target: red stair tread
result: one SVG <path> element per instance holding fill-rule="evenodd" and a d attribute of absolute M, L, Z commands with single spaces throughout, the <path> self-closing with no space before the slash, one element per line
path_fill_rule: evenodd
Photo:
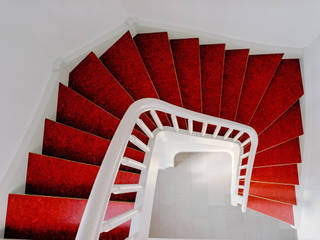
<path fill-rule="evenodd" d="M 77 67 L 72 70 L 69 76 L 69 87 L 73 89 L 90 100 L 108 111 L 119 118 L 123 118 L 122 117 L 127 109 L 134 101 L 132 97 L 128 93 L 117 81 L 99 59 L 95 54 L 91 52 Z"/>
<path fill-rule="evenodd" d="M 182 106 L 182 101 L 181 97 L 174 65 L 173 58 L 168 38 L 168 34 L 165 32 L 161 32 L 159 33 L 153 33 L 139 34 L 135 36 L 134 40 L 136 44 L 153 83 L 157 91 L 160 98 L 165 101 L 178 106 Z"/>
<path fill-rule="evenodd" d="M 226 119 L 231 120 L 235 120 L 242 88 L 243 83 L 248 59 L 249 49 L 241 49 L 239 50 L 227 50 L 225 53 L 224 71 L 222 92 L 220 117 Z"/>
<path fill-rule="evenodd" d="M 95 54 L 91 52 L 85 59 L 81 61 L 77 67 L 73 69 L 69 76 L 69 87 L 76 91 L 99 106 L 103 108 L 120 119 L 122 118 L 129 106 L 135 101 L 124 88 L 119 83 L 112 75 Z M 149 119 L 144 116 L 142 118 L 150 129 L 154 130 L 155 126 L 153 122 Z"/>
<path fill-rule="evenodd" d="M 282 60 L 276 73 L 270 85 L 262 99 L 251 121 L 250 120 L 250 125 L 259 133 L 265 129 L 276 120 L 294 104 L 303 94 L 303 89 L 300 68 L 299 59 L 285 59 Z"/>
<path fill-rule="evenodd" d="M 263 132 L 259 136 L 259 143 L 257 151 L 261 151 L 280 144 L 297 137 L 303 134 L 303 127 L 302 123 L 300 105 L 298 101 L 285 113 L 282 116 Z"/>
<path fill-rule="evenodd" d="M 118 118 L 102 109 L 79 94 L 71 89 L 61 84 L 59 86 L 58 106 L 57 113 L 57 121 L 80 129 L 105 138 L 110 139 L 112 138 L 117 128 L 120 121 Z M 149 139 L 145 135 L 138 131 L 134 129 L 133 134 L 137 136 L 141 140 L 145 143 L 147 143 Z"/>
<path fill-rule="evenodd" d="M 88 198 L 96 176 L 99 170 L 99 166 L 93 165 L 85 164 L 63 159 L 30 153 L 29 156 L 26 185 L 26 194 L 33 194 L 57 196 L 67 197 Z M 123 171 L 119 171 L 115 183 L 118 184 L 139 184 L 139 174 Z M 125 194 L 114 195 L 110 198 L 113 200 L 130 201 L 135 201 L 135 193 Z"/>
<path fill-rule="evenodd" d="M 209 45 L 201 45 L 200 48 L 201 70 L 202 92 L 202 97 L 203 113 L 213 116 L 219 117 L 220 115 L 221 100 L 223 79 L 224 66 L 225 50 L 225 44 L 211 44 Z"/>
<path fill-rule="evenodd" d="M 44 131 L 43 148 L 42 153 L 46 155 L 62 158 L 95 165 L 100 165 L 104 157 L 110 143 L 110 140 L 99 137 L 74 128 L 46 119 L 45 124 Z M 144 159 L 144 153 L 133 148 L 127 147 L 126 151 L 125 156 L 129 157 L 142 163 Z"/>
<path fill-rule="evenodd" d="M 182 39 L 170 40 L 171 47 L 176 71 L 177 75 L 183 103 L 183 107 L 197 112 L 202 112 L 201 86 L 200 67 L 200 54 L 199 39 L 195 38 L 190 39 Z"/>
<path fill-rule="evenodd" d="M 239 104 L 236 121 L 241 123 L 248 124 L 251 118 L 256 110 L 259 103 L 264 95 L 278 67 L 282 58 L 283 54 L 267 54 L 263 55 L 250 55 L 248 59 L 247 69 L 246 72 Z"/>
<path fill-rule="evenodd" d="M 252 172 L 251 181 L 264 182 L 274 183 L 289 184 L 294 184 L 298 185 L 299 184 L 298 173 L 297 164 L 291 164 L 289 165 L 273 166 L 269 167 L 265 167 L 253 168 Z"/>
<path fill-rule="evenodd" d="M 87 200 L 83 199 L 51 197 L 32 195 L 25 195 L 9 194 L 6 223 L 5 234 L 5 238 L 52 239 L 75 239 L 77 231 Z M 133 209 L 134 204 L 125 202 L 113 202 L 111 201 L 108 207 L 105 219 L 108 219 L 130 210 Z M 124 239 L 128 236 L 130 225 L 129 221 L 109 232 L 101 235 L 100 239 Z"/>
<path fill-rule="evenodd" d="M 255 196 L 264 198 L 277 201 L 284 203 L 295 205 L 296 205 L 296 200 L 295 187 L 296 186 L 292 185 L 272 184 L 268 183 L 250 182 L 250 189 L 249 194 Z"/>
<path fill-rule="evenodd" d="M 277 165 L 295 163 L 301 163 L 301 156 L 300 149 L 299 138 L 295 138 L 295 139 L 288 141 L 277 146 L 258 153 L 256 154 L 254 162 L 254 167 L 266 166 Z"/>
<path fill-rule="evenodd" d="M 272 217 L 293 225 L 294 225 L 294 222 L 293 209 L 292 205 L 281 203 L 274 201 L 272 201 L 261 198 L 250 196 L 249 195 L 247 207 L 256 211 Z"/>
<path fill-rule="evenodd" d="M 134 40 L 140 53 L 144 63 L 148 71 L 150 77 L 156 89 L 160 99 L 172 104 L 182 107 L 182 100 L 174 65 L 173 58 L 167 32 L 161 32 L 159 33 L 147 33 L 139 34 L 134 37 Z M 179 127 L 185 129 L 186 129 L 186 121 L 178 118 Z"/>
<path fill-rule="evenodd" d="M 133 97 L 136 100 L 147 97 L 152 98 L 158 98 L 157 93 L 151 80 L 137 48 L 133 40 L 129 31 L 128 31 L 110 48 L 100 57 L 101 60 L 107 67 L 111 72 L 117 79 Z"/>
<path fill-rule="evenodd" d="M 158 94 L 152 82 L 139 52 L 135 43 L 132 38 L 129 30 L 100 57 L 101 61 L 105 64 L 110 71 L 135 100 L 138 100 L 144 98 L 159 98 Z M 161 113 L 159 116 L 164 125 L 169 126 L 170 124 L 167 116 Z"/>

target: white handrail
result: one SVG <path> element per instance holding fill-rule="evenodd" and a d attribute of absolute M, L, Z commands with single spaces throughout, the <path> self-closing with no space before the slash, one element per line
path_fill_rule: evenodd
<path fill-rule="evenodd" d="M 118 226 L 126 220 L 129 220 L 139 213 L 141 209 L 135 209 L 105 221 L 104 218 L 111 194 L 114 191 L 122 192 L 139 191 L 145 186 L 135 185 L 131 186 L 127 185 L 115 185 L 115 180 L 121 163 L 131 166 L 136 167 L 142 171 L 148 171 L 145 165 L 137 163 L 134 159 L 125 158 L 124 154 L 128 144 L 130 142 L 145 152 L 149 152 L 150 148 L 137 137 L 131 134 L 136 124 L 143 130 L 150 139 L 155 136 L 142 121 L 139 116 L 149 111 L 159 130 L 163 130 L 163 124 L 159 118 L 157 112 L 162 112 L 170 115 L 173 122 L 175 131 L 180 130 L 175 117 L 179 117 L 187 120 L 189 127 L 187 132 L 191 135 L 196 134 L 206 137 L 206 130 L 208 125 L 217 126 L 212 137 L 221 137 L 222 140 L 235 142 L 239 144 L 241 151 L 235 189 L 235 194 L 238 200 L 236 204 L 241 204 L 242 212 L 246 211 L 252 168 L 258 142 L 257 134 L 253 128 L 239 123 L 195 112 L 173 105 L 157 99 L 146 98 L 134 102 L 128 109 L 122 119 L 112 139 L 98 173 L 93 186 L 76 236 L 76 240 L 95 240 L 99 238 L 100 233 Z M 193 121 L 199 122 L 203 124 L 201 133 L 195 132 L 192 127 Z M 223 136 L 219 136 L 219 132 L 222 127 L 228 129 L 227 133 Z M 238 141 L 245 132 L 248 136 L 245 142 Z M 229 137 L 233 131 L 240 131 L 233 139 Z M 250 150 L 244 154 L 244 147 L 250 143 Z M 245 177 L 240 177 L 241 170 L 246 169 Z M 239 188 L 244 190 L 242 196 L 238 194 Z M 246 165 L 242 165 L 242 160 L 248 158 Z M 244 186 L 239 185 L 240 178 L 244 182 Z"/>

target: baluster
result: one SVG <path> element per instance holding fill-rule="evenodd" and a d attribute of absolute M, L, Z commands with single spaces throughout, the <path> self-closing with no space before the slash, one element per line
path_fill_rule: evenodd
<path fill-rule="evenodd" d="M 112 193 L 116 194 L 120 194 L 127 193 L 136 192 L 143 189 L 142 185 L 136 184 L 114 184 L 111 191 L 112 191 Z"/>
<path fill-rule="evenodd" d="M 175 131 L 179 132 L 177 131 L 179 131 L 179 127 L 176 116 L 172 114 L 171 113 L 171 118 Z"/>
<path fill-rule="evenodd" d="M 219 125 L 217 125 L 215 130 L 213 134 L 213 137 L 217 137 L 219 132 L 221 128 L 221 126 Z"/>
<path fill-rule="evenodd" d="M 242 166 L 241 165 L 240 169 L 246 169 L 248 166 L 248 164 L 246 164 Z"/>
<path fill-rule="evenodd" d="M 110 219 L 106 221 L 103 221 L 100 228 L 100 232 L 108 232 L 113 229 L 122 224 L 128 221 L 133 218 L 133 217 L 139 213 L 139 211 L 135 209 L 133 209 L 131 210 L 126 212 Z"/>
<path fill-rule="evenodd" d="M 156 124 L 159 129 L 163 129 L 163 126 L 157 114 L 154 110 L 151 110 L 150 112 L 152 117 Z"/>
<path fill-rule="evenodd" d="M 189 133 L 192 133 L 193 131 L 193 120 L 192 119 L 188 119 L 188 127 Z"/>
<path fill-rule="evenodd" d="M 203 123 L 202 128 L 201 134 L 203 137 L 206 133 L 207 127 L 207 123 Z"/>
<path fill-rule="evenodd" d="M 132 135 L 129 137 L 129 141 L 136 146 L 145 152 L 149 152 L 150 150 L 150 148 L 139 139 L 136 136 Z"/>
<path fill-rule="evenodd" d="M 248 138 L 248 139 L 244 141 L 241 145 L 241 147 L 247 146 L 246 145 L 250 142 L 251 142 L 250 138 Z"/>
<path fill-rule="evenodd" d="M 141 119 L 138 119 L 137 122 L 137 124 L 141 129 L 149 138 L 153 138 L 154 136 L 152 132 L 151 131 Z"/>
<path fill-rule="evenodd" d="M 233 130 L 231 127 L 229 130 L 228 128 L 228 130 L 224 136 L 224 139 L 227 139 L 229 137 Z"/>
<path fill-rule="evenodd" d="M 144 165 L 144 164 L 132 159 L 131 158 L 123 157 L 121 164 L 126 166 L 141 170 L 142 170 L 146 169 L 146 165 Z"/>
<path fill-rule="evenodd" d="M 234 142 L 238 140 L 243 134 L 245 132 L 241 131 L 233 138 L 233 140 Z"/>
<path fill-rule="evenodd" d="M 241 154 L 241 159 L 244 159 L 248 157 L 250 153 L 251 152 L 248 152 L 246 153 L 242 155 Z"/>

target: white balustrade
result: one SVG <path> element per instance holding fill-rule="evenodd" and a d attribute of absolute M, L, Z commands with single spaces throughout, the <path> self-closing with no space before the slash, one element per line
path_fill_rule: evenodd
<path fill-rule="evenodd" d="M 136 184 L 114 184 L 120 165 L 120 164 L 142 170 L 142 176 L 147 176 L 148 166 L 133 159 L 124 156 L 127 146 L 129 142 L 136 146 L 146 153 L 151 151 L 156 134 L 165 129 L 157 113 L 158 112 L 171 116 L 173 127 L 166 126 L 166 130 L 171 129 L 176 132 L 181 131 L 187 134 L 207 137 L 206 133 L 208 125 L 216 126 L 212 137 L 228 141 L 231 134 L 234 130 L 239 131 L 237 135 L 231 139 L 234 143 L 239 145 L 241 152 L 237 167 L 236 180 L 232 189 L 236 203 L 240 204 L 243 212 L 246 211 L 251 176 L 253 164 L 258 142 L 257 134 L 253 128 L 239 123 L 195 112 L 155 99 L 141 99 L 131 105 L 122 119 L 112 139 L 100 168 L 91 192 L 80 224 L 76 238 L 78 240 L 95 240 L 99 238 L 100 233 L 107 232 L 131 219 L 138 217 L 144 219 L 141 214 L 145 213 L 142 202 L 138 204 L 135 204 L 135 208 L 129 211 L 105 221 L 104 219 L 111 193 L 118 194 L 133 192 L 138 192 L 140 201 L 143 197 L 145 185 L 148 184 L 148 179 L 141 178 L 145 180 Z M 138 116 L 149 112 L 158 128 L 152 132 L 147 126 Z M 137 137 L 131 134 L 133 130 L 136 123 L 149 139 L 148 145 L 144 143 Z M 177 117 L 188 120 L 188 127 L 187 131 L 179 128 Z M 202 128 L 201 133 L 194 132 L 193 125 L 194 121 L 202 123 Z M 139 239 L 139 233 L 141 229 L 134 229 L 134 234 L 126 239 Z M 219 133 L 222 127 L 228 130 L 221 139 Z M 242 143 L 239 140 L 244 133 L 250 137 Z M 250 143 L 250 147 L 246 153 L 244 153 L 244 147 Z M 246 174 L 240 176 L 241 169 L 246 169 Z M 242 159 L 248 158 L 247 163 L 242 166 Z M 242 196 L 238 194 L 238 189 L 243 189 Z M 239 180 L 243 181 L 245 185 L 239 185 Z"/>

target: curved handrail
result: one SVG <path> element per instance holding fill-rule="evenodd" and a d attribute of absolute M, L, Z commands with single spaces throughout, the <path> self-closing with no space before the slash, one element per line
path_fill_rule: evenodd
<path fill-rule="evenodd" d="M 242 206 L 242 211 L 246 210 L 252 169 L 258 142 L 257 132 L 252 128 L 246 125 L 231 121 L 191 111 L 165 102 L 157 99 L 146 98 L 134 102 L 128 109 L 122 119 L 114 135 L 106 153 L 91 191 L 76 237 L 77 240 L 93 240 L 99 238 L 100 233 L 109 231 L 132 218 L 139 213 L 139 209 L 134 209 L 111 219 L 107 221 L 103 221 L 110 197 L 112 193 L 122 193 L 139 191 L 143 186 L 138 185 L 132 186 L 126 185 L 122 186 L 114 184 L 117 173 L 121 163 L 139 169 L 143 171 L 147 171 L 145 165 L 131 159 L 124 158 L 124 153 L 129 142 L 135 145 L 145 152 L 150 151 L 149 147 L 136 137 L 132 133 L 136 123 L 150 139 L 154 137 L 151 131 L 139 117 L 143 114 L 149 111 L 159 130 L 163 129 L 162 123 L 158 116 L 157 112 L 162 112 L 170 115 L 175 130 L 179 132 L 179 127 L 177 121 L 177 117 L 183 118 L 188 121 L 188 132 L 193 135 L 193 122 L 196 121 L 202 123 L 202 128 L 201 135 L 205 137 L 207 125 L 214 125 L 217 127 L 212 137 L 218 137 L 220 128 L 226 128 L 229 130 L 223 135 L 224 139 L 229 141 L 238 142 L 242 150 L 241 152 L 237 183 L 235 189 L 237 196 L 239 189 L 243 189 L 242 198 L 239 194 L 239 202 Z M 239 132 L 234 138 L 229 137 L 234 130 Z M 238 140 L 245 134 L 249 136 L 242 142 Z M 240 176 L 242 168 L 247 170 L 245 176 Z M 250 150 L 245 153 L 244 149 L 250 142 Z M 242 165 L 242 159 L 248 159 L 246 164 Z M 240 180 L 244 181 L 244 186 L 238 184 Z"/>

